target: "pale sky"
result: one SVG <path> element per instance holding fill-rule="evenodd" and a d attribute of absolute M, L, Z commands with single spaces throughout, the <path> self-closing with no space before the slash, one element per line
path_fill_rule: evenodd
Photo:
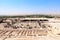
<path fill-rule="evenodd" d="M 60 0 L 0 0 L 0 15 L 20 15 L 33 14 L 60 14 Z"/>

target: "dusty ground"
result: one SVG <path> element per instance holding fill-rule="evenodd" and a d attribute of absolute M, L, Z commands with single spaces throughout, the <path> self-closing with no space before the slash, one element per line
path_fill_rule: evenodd
<path fill-rule="evenodd" d="M 16 22 L 13 20 L 15 24 L 12 24 L 15 26 L 13 26 L 9 24 L 8 27 L 9 28 L 4 28 L 4 26 L 5 26 L 9 23 L 11 23 L 12 22 L 10 18 L 9 20 L 6 20 L 6 23 L 0 23 L 0 40 L 60 40 L 60 19 L 56 20 L 58 19 L 49 19 L 49 21 L 45 22 L 44 20 L 43 23 L 39 23 L 42 21 L 36 21 L 30 22 L 32 21 L 28 22 L 18 22 L 20 21 Z M 13 27 L 17 26 L 17 24 L 19 28 L 17 29 L 13 29 Z M 33 27 L 31 28 L 29 30 L 29 27 Z M 59 36 L 58 34 L 59 32 Z M 39 19 L 38 18 L 38 20 L 39 20 Z M 5 21 L 4 20 L 4 22 L 5 22 Z M 22 24 L 22 25 L 21 26 L 21 24 Z M 29 24 L 29 25 L 28 26 L 28 24 Z M 43 25 L 43 26 L 42 27 L 42 25 Z M 35 27 L 35 28 L 34 29 L 34 27 Z M 8 23 L 7 23 L 7 22 L 8 22 Z"/>

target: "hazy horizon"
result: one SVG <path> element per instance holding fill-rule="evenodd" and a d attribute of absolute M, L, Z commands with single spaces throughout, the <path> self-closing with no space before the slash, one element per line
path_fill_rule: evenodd
<path fill-rule="evenodd" d="M 34 14 L 46 14 L 44 15 L 48 14 L 50 14 L 54 15 L 52 14 L 59 15 L 60 15 L 60 0 L 0 0 L 0 15 L 27 15 L 31 14 L 29 15 Z"/>

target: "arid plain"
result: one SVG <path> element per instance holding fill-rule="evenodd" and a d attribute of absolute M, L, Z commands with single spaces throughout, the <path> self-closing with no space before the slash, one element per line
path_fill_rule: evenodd
<path fill-rule="evenodd" d="M 0 40 L 60 40 L 60 18 L 2 18 L 4 19 L 0 19 Z"/>

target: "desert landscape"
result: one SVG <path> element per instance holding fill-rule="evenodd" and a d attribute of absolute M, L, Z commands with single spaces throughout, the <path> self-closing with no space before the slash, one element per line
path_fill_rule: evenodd
<path fill-rule="evenodd" d="M 60 0 L 0 0 L 0 40 L 60 40 Z"/>
<path fill-rule="evenodd" d="M 60 18 L 22 18 L 16 17 L 18 18 L 1 18 L 0 21 L 0 40 L 60 40 Z"/>

